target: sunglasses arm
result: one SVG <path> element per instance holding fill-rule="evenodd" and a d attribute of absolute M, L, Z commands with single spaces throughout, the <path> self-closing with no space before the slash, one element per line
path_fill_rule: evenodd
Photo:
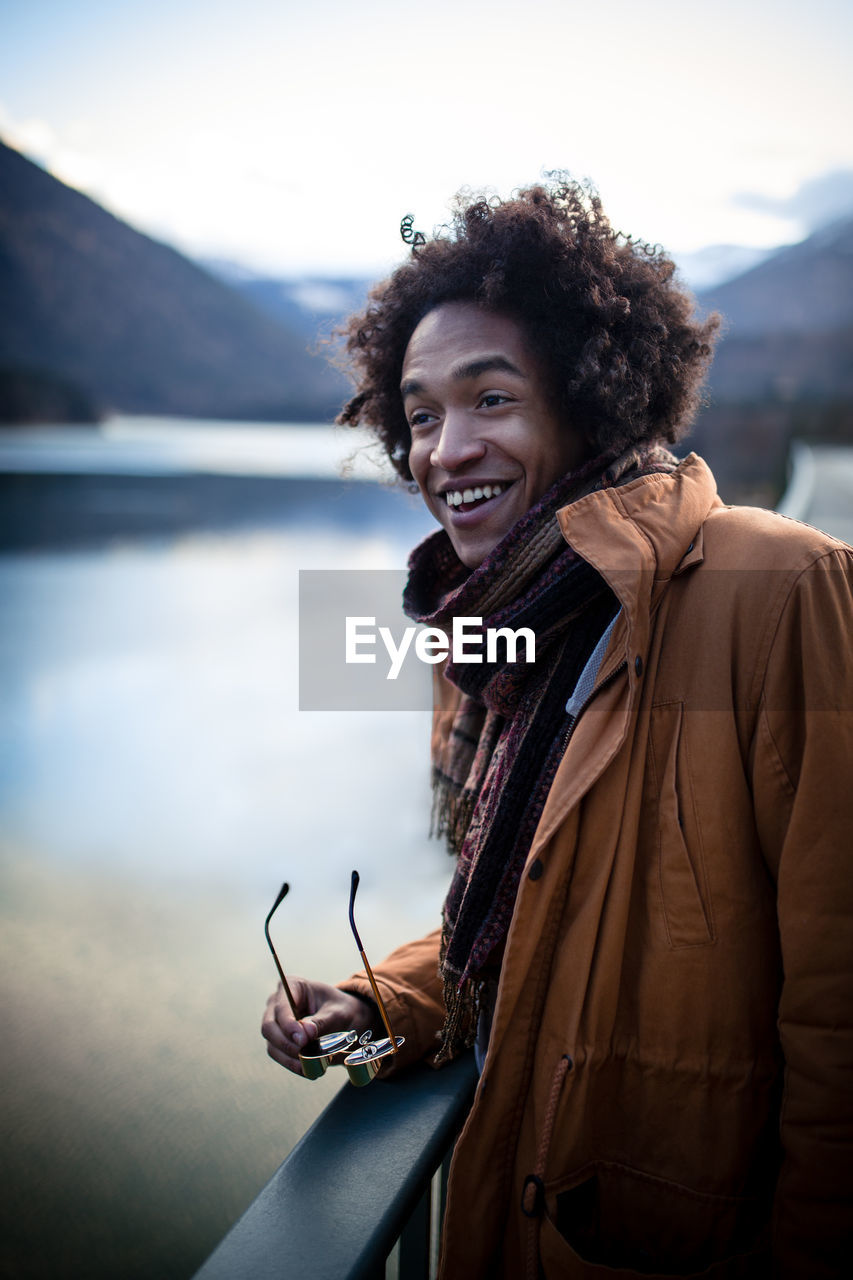
<path fill-rule="evenodd" d="M 267 942 L 278 972 L 286 996 L 295 1020 L 299 1020 L 293 996 L 270 936 L 269 927 L 270 921 L 274 913 L 289 891 L 289 883 L 284 883 L 274 904 L 266 917 L 264 929 Z"/>
<path fill-rule="evenodd" d="M 352 872 L 349 914 L 351 927 L 361 959 L 369 980 L 391 1047 L 394 1054 L 398 1052 L 397 1039 L 392 1031 L 385 1006 L 381 996 L 373 973 L 363 948 L 354 920 L 354 900 L 359 881 L 359 876 L 357 870 Z"/>

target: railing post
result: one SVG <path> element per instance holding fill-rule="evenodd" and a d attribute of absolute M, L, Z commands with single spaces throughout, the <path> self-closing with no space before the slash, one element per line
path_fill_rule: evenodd
<path fill-rule="evenodd" d="M 403 1228 L 400 1238 L 399 1261 L 399 1280 L 429 1280 L 431 1207 L 431 1182 L 429 1182 L 408 1221 Z"/>
<path fill-rule="evenodd" d="M 455 1140 L 443 1158 L 440 1169 L 440 1186 L 439 1209 L 440 1217 L 443 1221 L 446 1203 L 449 1175 L 451 1162 L 455 1145 Z"/>

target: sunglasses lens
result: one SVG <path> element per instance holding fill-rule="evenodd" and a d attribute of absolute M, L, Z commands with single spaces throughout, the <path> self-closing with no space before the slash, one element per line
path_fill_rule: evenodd
<path fill-rule="evenodd" d="M 305 1077 L 309 1079 L 319 1079 L 332 1063 L 334 1057 L 349 1050 L 358 1038 L 355 1031 L 349 1030 L 344 1032 L 326 1034 L 309 1043 L 299 1055 Z"/>
<path fill-rule="evenodd" d="M 348 1055 L 344 1060 L 344 1065 L 351 1083 L 358 1088 L 371 1082 L 378 1073 L 383 1061 L 394 1054 L 404 1042 L 404 1037 L 396 1036 L 396 1048 L 388 1038 L 368 1043 L 362 1043 L 358 1049 Z"/>
<path fill-rule="evenodd" d="M 323 1055 L 319 1056 L 312 1056 L 308 1053 L 298 1055 L 302 1066 L 303 1074 L 307 1079 L 312 1080 L 318 1079 L 324 1075 L 329 1065 L 329 1058 Z M 312 1046 L 306 1046 L 309 1050 Z"/>

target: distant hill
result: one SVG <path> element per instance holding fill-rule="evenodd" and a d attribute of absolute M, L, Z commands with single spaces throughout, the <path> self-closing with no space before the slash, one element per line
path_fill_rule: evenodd
<path fill-rule="evenodd" d="M 820 229 L 803 242 L 777 251 L 763 262 L 730 281 L 698 295 L 703 310 L 720 310 L 726 323 L 709 377 L 709 404 L 695 423 L 689 443 L 710 460 L 727 500 L 750 498 L 773 503 L 784 483 L 788 443 L 794 437 L 853 444 L 853 217 Z"/>
<path fill-rule="evenodd" d="M 368 291 L 375 279 L 367 277 L 292 277 L 274 277 L 259 275 L 230 261 L 218 259 L 201 259 L 201 265 L 240 292 L 259 309 L 278 322 L 301 334 L 309 344 L 315 343 L 332 329 L 339 322 L 365 305 Z"/>
<path fill-rule="evenodd" d="M 707 246 L 699 250 L 671 253 L 679 270 L 680 275 L 694 292 L 714 288 L 744 273 L 777 252 L 777 248 L 766 248 L 724 244 Z"/>
<path fill-rule="evenodd" d="M 753 268 L 715 288 L 704 291 L 699 295 L 704 306 L 719 309 L 726 315 L 732 337 L 738 338 L 775 333 L 806 333 L 823 332 L 853 325 L 853 216 L 822 228 L 800 243 L 780 249 Z"/>
<path fill-rule="evenodd" d="M 781 249 L 764 262 L 721 286 L 698 294 L 703 310 L 719 310 L 725 318 L 725 329 L 712 370 L 711 387 L 715 400 L 822 398 L 853 397 L 853 218 L 845 219 L 821 229 L 799 244 Z"/>
<path fill-rule="evenodd" d="M 72 385 L 102 408 L 132 412 L 272 420 L 324 420 L 335 413 L 347 388 L 343 379 L 321 357 L 309 354 L 304 336 L 287 329 L 236 291 L 175 251 L 139 233 L 0 142 L 0 364 L 4 377 L 14 378 L 20 370 Z"/>
<path fill-rule="evenodd" d="M 103 412 L 92 398 L 78 385 L 43 369 L 30 369 L 18 365 L 10 367 L 0 367 L 0 422 L 19 425 L 45 423 L 96 423 L 102 418 Z"/>

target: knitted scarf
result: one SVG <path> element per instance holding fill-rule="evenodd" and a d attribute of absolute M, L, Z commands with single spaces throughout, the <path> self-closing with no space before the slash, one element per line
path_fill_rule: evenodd
<path fill-rule="evenodd" d="M 463 692 L 445 752 L 433 762 L 433 833 L 446 836 L 450 850 L 459 857 L 444 907 L 440 966 L 447 1014 L 436 1062 L 452 1058 L 475 1038 L 480 995 L 486 978 L 496 971 L 513 910 L 521 873 L 571 725 L 565 706 L 588 658 L 619 605 L 601 576 L 565 542 L 556 519 L 557 510 L 593 491 L 625 483 L 641 475 L 673 470 L 677 460 L 659 445 L 598 458 L 560 479 L 513 527 L 476 570 L 469 571 L 458 558 L 445 531 L 436 532 L 412 552 L 403 608 L 414 621 L 450 631 L 454 617 L 480 617 L 483 629 L 531 627 L 536 638 L 535 663 L 526 663 L 523 643 L 511 664 L 501 643 L 496 661 L 477 663 L 446 662 L 445 675 Z M 466 636 L 478 635 L 468 624 Z"/>

